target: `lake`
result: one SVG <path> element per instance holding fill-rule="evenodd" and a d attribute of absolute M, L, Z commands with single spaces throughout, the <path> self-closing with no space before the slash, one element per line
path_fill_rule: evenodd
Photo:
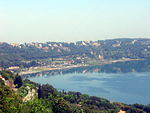
<path fill-rule="evenodd" d="M 92 96 L 96 96 L 105 98 L 111 101 L 120 102 L 122 102 L 128 104 L 133 104 L 137 103 L 142 104 L 149 104 L 150 102 L 150 62 L 149 60 L 145 60 L 143 61 L 132 61 L 116 63 L 99 66 L 93 66 L 76 68 L 63 70 L 51 71 L 42 72 L 34 74 L 28 75 L 26 75 L 26 78 L 30 79 L 30 80 L 41 84 L 45 84 L 47 83 L 53 85 L 56 89 L 60 90 L 71 91 L 82 92 L 80 93 L 88 94 Z"/>

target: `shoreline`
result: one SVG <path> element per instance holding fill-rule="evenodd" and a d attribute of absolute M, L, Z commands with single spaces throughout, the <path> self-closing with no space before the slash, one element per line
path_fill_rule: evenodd
<path fill-rule="evenodd" d="M 89 66 L 91 65 L 85 65 L 87 64 L 81 65 L 82 64 L 78 65 L 64 66 L 66 67 L 62 66 L 64 67 L 56 67 L 58 68 L 54 67 L 56 68 L 41 66 L 43 67 L 39 67 L 36 69 L 30 69 L 26 71 L 23 71 L 19 73 L 18 74 L 22 76 L 23 75 L 32 74 L 45 71 L 50 71 L 54 70 L 55 71 L 56 70 L 69 69 L 81 67 Z M 44 68 L 45 68 L 45 69 L 44 70 Z"/>
<path fill-rule="evenodd" d="M 81 64 L 73 65 L 65 66 L 51 67 L 45 66 L 37 67 L 33 67 L 29 69 L 26 71 L 22 71 L 18 73 L 20 76 L 30 74 L 34 74 L 39 72 L 48 71 L 53 71 L 51 70 L 55 71 L 56 70 L 69 69 L 83 67 L 91 66 L 94 65 L 92 66 L 97 65 L 102 65 L 115 63 L 120 62 L 135 61 L 144 60 L 146 59 L 119 59 L 117 60 L 104 60 L 101 62 L 93 62 L 93 64 Z"/>

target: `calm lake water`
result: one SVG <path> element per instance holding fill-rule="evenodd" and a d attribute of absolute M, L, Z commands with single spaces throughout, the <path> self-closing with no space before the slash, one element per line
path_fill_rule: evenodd
<path fill-rule="evenodd" d="M 76 91 L 93 96 L 96 96 L 103 97 L 111 101 L 124 102 L 122 103 L 132 104 L 136 103 L 143 104 L 149 104 L 150 102 L 150 61 L 146 60 L 147 61 L 134 61 L 118 63 L 109 64 L 101 66 L 97 66 L 83 67 L 65 70 L 53 71 L 42 72 L 40 73 L 28 75 L 26 77 L 32 81 L 42 84 L 46 84 L 47 83 L 52 85 L 59 90 L 72 91 Z"/>

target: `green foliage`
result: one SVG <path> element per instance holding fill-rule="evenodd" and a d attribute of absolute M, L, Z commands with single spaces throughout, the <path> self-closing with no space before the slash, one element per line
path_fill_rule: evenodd
<path fill-rule="evenodd" d="M 20 97 L 25 97 L 28 93 L 28 89 L 25 87 L 23 86 L 18 89 L 18 93 Z"/>
<path fill-rule="evenodd" d="M 5 87 L 0 87 L 0 95 L 1 93 L 0 98 L 0 112 L 5 113 L 19 113 L 21 104 L 21 98 L 17 95 L 8 87 L 4 86 Z"/>
<path fill-rule="evenodd" d="M 31 101 L 29 101 L 25 103 L 24 104 L 22 108 L 21 113 L 53 113 L 53 110 L 52 112 L 51 106 L 49 102 L 43 99 L 40 99 L 36 98 L 35 100 Z"/>
<path fill-rule="evenodd" d="M 71 113 L 71 110 L 67 101 L 66 101 L 61 97 L 59 97 L 49 96 L 49 99 L 52 104 L 52 108 L 54 113 Z"/>
<path fill-rule="evenodd" d="M 27 79 L 26 78 L 23 82 L 23 86 L 26 86 L 24 87 L 28 86 L 33 89 L 36 89 L 34 88 L 39 87 L 39 84 L 38 84 Z"/>
<path fill-rule="evenodd" d="M 0 80 L 0 86 L 4 86 L 5 85 L 3 80 L 1 78 Z"/>
<path fill-rule="evenodd" d="M 85 113 L 83 109 L 79 106 L 75 104 L 69 104 L 71 111 L 71 113 Z"/>
<path fill-rule="evenodd" d="M 70 102 L 70 103 L 77 104 L 81 106 L 82 106 L 83 110 L 86 112 L 88 111 L 90 113 L 99 113 L 99 111 L 112 112 L 117 112 L 119 111 L 118 107 L 110 103 L 108 100 L 101 98 L 93 96 L 91 96 L 91 97 L 85 94 L 82 94 L 78 92 L 67 92 L 69 93 L 64 93 L 63 98 L 64 96 L 64 99 Z"/>
<path fill-rule="evenodd" d="M 41 98 L 48 98 L 50 94 L 55 95 L 53 96 L 57 96 L 58 93 L 56 89 L 52 88 L 54 87 L 48 84 L 44 84 L 46 85 L 39 86 L 38 93 L 38 97 Z"/>

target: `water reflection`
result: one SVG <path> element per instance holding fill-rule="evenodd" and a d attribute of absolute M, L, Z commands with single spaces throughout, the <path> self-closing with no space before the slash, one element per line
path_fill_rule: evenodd
<path fill-rule="evenodd" d="M 69 69 L 59 70 L 45 71 L 33 74 L 29 74 L 24 76 L 25 77 L 42 76 L 46 76 L 44 77 L 48 76 L 57 75 L 62 75 L 70 73 L 91 73 L 95 72 L 100 73 L 121 73 L 138 72 L 150 72 L 150 60 L 144 60 L 140 61 L 133 61 L 121 62 L 109 64 L 103 65 L 101 66 L 97 65 L 95 66 L 81 67 Z M 146 74 L 142 75 L 145 76 L 145 75 Z"/>
<path fill-rule="evenodd" d="M 55 88 L 59 89 L 63 89 L 66 91 L 79 91 L 79 92 L 91 95 L 103 97 L 108 99 L 112 101 L 124 102 L 125 103 L 131 104 L 135 103 L 144 104 L 149 104 L 150 102 L 150 97 L 149 99 L 150 91 L 150 63 L 149 59 L 144 61 L 136 61 L 124 62 L 109 64 L 101 66 L 93 66 L 76 68 L 63 70 L 52 71 L 48 71 L 35 74 L 26 75 L 25 77 L 26 77 L 35 82 L 37 82 L 41 84 L 44 84 L 48 83 L 54 86 Z"/>

